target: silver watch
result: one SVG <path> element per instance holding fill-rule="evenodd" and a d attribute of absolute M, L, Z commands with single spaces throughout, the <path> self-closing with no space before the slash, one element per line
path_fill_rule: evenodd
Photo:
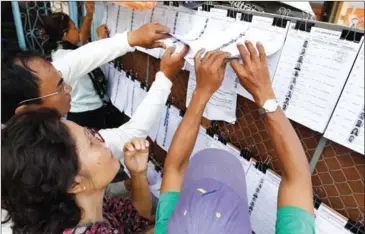
<path fill-rule="evenodd" d="M 262 108 L 259 109 L 259 113 L 261 114 L 274 112 L 278 109 L 279 105 L 279 104 L 276 99 L 269 99 L 267 100 L 266 100 Z"/>

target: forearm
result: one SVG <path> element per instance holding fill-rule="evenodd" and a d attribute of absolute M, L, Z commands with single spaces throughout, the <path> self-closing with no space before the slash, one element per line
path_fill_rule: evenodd
<path fill-rule="evenodd" d="M 283 177 L 288 178 L 286 179 L 298 178 L 299 175 L 310 179 L 310 174 L 308 161 L 305 154 L 303 147 L 296 133 L 291 124 L 280 108 L 278 110 L 272 113 L 266 114 L 266 119 L 268 126 L 269 133 L 272 139 L 273 145 L 280 159 L 283 168 Z"/>
<path fill-rule="evenodd" d="M 174 136 L 169 150 L 167 154 L 166 160 L 164 166 L 164 171 L 175 170 L 182 174 L 183 174 L 186 169 L 190 156 L 194 147 L 199 129 L 200 124 L 204 109 L 209 99 L 210 98 L 200 93 L 195 91 L 193 94 L 190 104 L 186 112 L 184 117 L 179 126 Z"/>
<path fill-rule="evenodd" d="M 84 17 L 82 25 L 80 29 L 80 41 L 82 45 L 86 44 L 90 36 L 91 30 L 91 25 L 93 17 L 94 16 L 89 14 Z"/>
<path fill-rule="evenodd" d="M 98 67 L 116 58 L 125 54 L 125 53 L 134 51 L 134 48 L 129 45 L 127 38 L 127 34 L 126 32 L 122 34 L 117 34 L 110 38 L 89 43 L 74 50 L 61 58 L 54 60 L 52 63 L 56 69 L 62 73 L 62 76 L 65 81 L 72 86 L 79 78 Z"/>
<path fill-rule="evenodd" d="M 282 111 L 280 109 L 275 112 L 267 114 L 266 121 L 267 119 L 269 133 L 271 137 L 274 148 L 279 156 L 283 171 L 282 174 L 282 179 L 279 187 L 278 200 L 278 207 L 291 206 L 298 207 L 307 211 L 313 214 L 313 196 L 311 179 L 308 162 L 304 150 L 298 137 L 291 124 Z"/>
<path fill-rule="evenodd" d="M 152 218 L 151 217 L 152 205 L 152 201 L 147 178 L 146 173 L 142 173 L 144 174 L 131 174 L 132 197 L 132 202 L 137 211 L 141 214 L 140 215 L 148 219 Z"/>

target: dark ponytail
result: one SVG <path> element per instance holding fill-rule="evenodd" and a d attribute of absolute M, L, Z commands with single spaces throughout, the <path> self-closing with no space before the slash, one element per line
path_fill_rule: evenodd
<path fill-rule="evenodd" d="M 43 22 L 44 29 L 47 36 L 48 36 L 48 40 L 44 43 L 44 47 L 43 48 L 48 55 L 54 50 L 56 50 L 58 46 L 58 43 L 61 42 L 63 37 L 64 33 L 68 31 L 70 18 L 67 14 L 60 12 L 56 12 L 58 13 L 53 13 L 44 17 Z"/>

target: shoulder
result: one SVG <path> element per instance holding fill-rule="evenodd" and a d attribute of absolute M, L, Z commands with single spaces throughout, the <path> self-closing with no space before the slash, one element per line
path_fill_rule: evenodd
<path fill-rule="evenodd" d="M 74 50 L 58 49 L 54 51 L 53 51 L 51 55 L 52 57 L 52 59 L 53 61 L 61 58 L 73 51 Z"/>
<path fill-rule="evenodd" d="M 289 206 L 285 206 L 278 209 L 277 213 L 276 230 L 276 234 L 288 234 L 292 233 L 301 234 L 315 234 L 315 219 L 313 215 L 306 211 L 300 208 L 296 207 Z"/>
<path fill-rule="evenodd" d="M 176 192 L 167 192 L 161 194 L 159 200 L 156 213 L 156 215 L 155 234 L 165 234 L 167 230 L 167 226 L 169 219 L 173 212 L 177 202 L 179 198 L 180 193 Z"/>

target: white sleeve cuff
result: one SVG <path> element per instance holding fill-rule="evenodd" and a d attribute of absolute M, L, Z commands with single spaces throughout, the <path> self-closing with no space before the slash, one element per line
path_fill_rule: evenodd
<path fill-rule="evenodd" d="M 165 86 L 169 89 L 171 89 L 172 85 L 172 84 L 171 80 L 167 78 L 165 74 L 162 72 L 160 71 L 156 73 L 156 77 L 154 83 L 157 83 L 160 87 L 160 85 Z"/>
<path fill-rule="evenodd" d="M 130 31 L 126 31 L 122 33 L 119 33 L 115 34 L 112 38 L 118 40 L 114 43 L 119 44 L 123 44 L 121 43 L 124 39 L 126 41 L 126 45 L 127 47 L 125 48 L 127 52 L 134 52 L 135 50 L 135 48 L 130 46 L 128 39 L 128 32 Z"/>

